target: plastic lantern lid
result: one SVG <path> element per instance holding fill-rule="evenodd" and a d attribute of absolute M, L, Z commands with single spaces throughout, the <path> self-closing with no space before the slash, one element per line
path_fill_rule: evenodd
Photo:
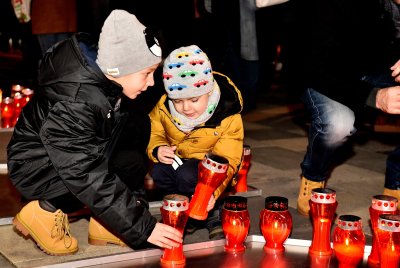
<path fill-rule="evenodd" d="M 189 198 L 185 196 L 176 194 L 172 194 L 164 197 L 162 203 L 163 201 L 163 209 L 167 210 L 168 211 L 184 211 L 188 210 L 189 204 Z"/>
<path fill-rule="evenodd" d="M 327 204 L 331 204 L 336 202 L 336 191 L 332 189 L 328 188 L 315 188 L 317 189 L 313 189 L 311 193 L 311 201 L 315 202 L 316 203 Z"/>
<path fill-rule="evenodd" d="M 360 230 L 362 229 L 361 218 L 357 216 L 353 215 L 341 215 L 338 220 L 337 226 L 342 229 L 347 230 L 351 230 L 349 231 L 356 230 Z"/>

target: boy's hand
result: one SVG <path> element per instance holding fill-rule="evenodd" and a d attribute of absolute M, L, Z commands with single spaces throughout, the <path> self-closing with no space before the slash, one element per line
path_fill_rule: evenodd
<path fill-rule="evenodd" d="M 168 225 L 161 223 L 156 223 L 156 225 L 151 234 L 147 240 L 148 242 L 163 248 L 167 248 L 170 249 L 173 247 L 178 247 L 180 242 L 181 244 L 182 242 L 182 233 L 180 232 L 176 229 Z"/>
<path fill-rule="evenodd" d="M 175 155 L 176 146 L 170 146 L 172 147 L 166 146 L 160 146 L 158 149 L 157 156 L 158 160 L 162 163 L 167 164 L 172 164 L 174 159 Z"/>

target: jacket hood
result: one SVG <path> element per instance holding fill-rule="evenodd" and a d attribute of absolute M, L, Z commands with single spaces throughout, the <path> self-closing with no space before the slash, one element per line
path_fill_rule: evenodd
<path fill-rule="evenodd" d="M 115 96 L 120 95 L 122 91 L 122 87 L 110 80 L 103 74 L 98 66 L 95 62 L 97 55 L 97 45 L 88 34 L 80 33 L 74 35 L 70 38 L 63 41 L 55 45 L 46 52 L 40 63 L 38 77 L 38 82 L 39 86 L 46 86 L 57 83 L 78 83 L 100 85 L 106 96 Z"/>
<path fill-rule="evenodd" d="M 234 114 L 241 113 L 243 106 L 243 102 L 242 97 L 240 91 L 236 86 L 230 79 L 230 78 L 220 73 L 213 71 L 214 78 L 220 87 L 221 93 L 221 97 L 217 107 L 213 115 L 204 125 L 216 125 L 220 122 L 225 118 Z"/>

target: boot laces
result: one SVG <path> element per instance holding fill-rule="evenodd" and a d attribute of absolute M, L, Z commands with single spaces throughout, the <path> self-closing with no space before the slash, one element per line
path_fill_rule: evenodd
<path fill-rule="evenodd" d="M 59 211 L 56 211 L 55 219 L 55 223 L 53 227 L 51 232 L 51 236 L 52 238 L 56 238 L 60 240 L 63 239 L 65 247 L 68 248 L 72 245 L 72 237 L 70 233 L 69 227 L 69 223 L 67 214 L 64 214 L 61 210 L 57 210 Z"/>

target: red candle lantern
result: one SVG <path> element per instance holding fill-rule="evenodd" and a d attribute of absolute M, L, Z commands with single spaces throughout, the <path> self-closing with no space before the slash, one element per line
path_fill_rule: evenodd
<path fill-rule="evenodd" d="M 22 110 L 24 104 L 24 100 L 22 95 L 20 92 L 16 92 L 18 93 L 15 93 L 13 102 L 14 106 L 13 124 L 15 127 L 15 125 L 18 120 L 20 114 Z"/>
<path fill-rule="evenodd" d="M 310 211 L 312 219 L 313 225 L 313 233 L 312 242 L 309 251 L 310 254 L 323 255 L 331 255 L 332 251 L 330 243 L 330 231 L 335 212 L 338 204 L 336 200 L 336 193 L 334 190 L 327 188 L 317 188 L 312 190 L 310 204 Z"/>
<path fill-rule="evenodd" d="M 377 229 L 377 234 L 379 246 L 380 258 L 380 267 L 389 268 L 400 268 L 400 215 L 398 214 L 393 215 L 389 214 L 384 214 L 379 216 L 378 224 Z"/>
<path fill-rule="evenodd" d="M 223 181 L 227 175 L 227 171 L 229 164 L 227 159 L 218 155 L 211 153 L 207 153 L 204 159 L 199 163 L 198 170 L 198 182 L 196 186 L 194 194 L 190 202 L 189 207 L 189 217 L 199 220 L 204 220 L 207 218 L 208 214 L 206 209 L 211 196 L 216 189 Z"/>
<path fill-rule="evenodd" d="M 362 230 L 361 218 L 357 216 L 351 215 L 343 215 L 339 217 L 337 226 L 334 231 L 333 238 L 333 246 L 335 253 L 335 255 L 339 263 L 339 268 L 356 268 L 358 264 L 362 261 L 364 253 L 365 241 L 365 236 Z"/>
<path fill-rule="evenodd" d="M 242 192 L 246 192 L 247 190 L 247 177 L 249 170 L 251 162 L 251 147 L 248 145 L 244 145 L 243 150 L 243 154 L 242 163 L 237 175 L 237 183 L 234 187 L 235 192 L 237 193 Z"/>
<path fill-rule="evenodd" d="M 163 223 L 171 226 L 175 228 L 182 233 L 184 229 L 188 217 L 187 213 L 189 201 L 188 197 L 182 195 L 172 194 L 164 197 L 163 201 L 163 205 L 160 209 L 162 217 Z M 178 247 L 174 247 L 170 249 L 164 249 L 164 253 L 161 257 L 161 264 L 164 266 L 180 266 L 185 264 L 186 260 L 183 251 L 183 247 L 181 243 Z"/>
<path fill-rule="evenodd" d="M 3 99 L 1 105 L 1 127 L 4 128 L 11 128 L 15 125 L 13 125 L 14 113 L 13 99 L 9 97 L 7 97 Z"/>
<path fill-rule="evenodd" d="M 290 233 L 292 229 L 292 219 L 291 215 L 288 210 L 288 199 L 284 197 L 276 196 L 270 196 L 265 198 L 265 209 L 262 210 L 260 214 L 260 228 L 263 235 L 266 241 L 264 248 L 266 252 L 274 253 L 276 254 L 283 253 L 285 249 L 283 245 Z"/>
<path fill-rule="evenodd" d="M 379 246 L 377 238 L 376 229 L 378 224 L 379 216 L 383 214 L 397 214 L 398 210 L 397 208 L 398 200 L 392 196 L 384 195 L 377 195 L 372 197 L 372 203 L 369 209 L 371 223 L 372 231 L 372 245 L 371 252 L 368 258 L 368 262 L 369 266 L 379 266 L 380 261 Z"/>
<path fill-rule="evenodd" d="M 28 88 L 24 88 L 22 91 L 24 99 L 23 106 L 23 107 L 30 101 L 33 96 L 34 92 L 32 89 Z"/>
<path fill-rule="evenodd" d="M 249 229 L 250 225 L 250 220 L 249 213 L 247 209 L 247 198 L 239 196 L 229 196 L 225 198 L 224 205 L 221 212 L 221 216 L 222 226 L 224 233 L 226 239 L 224 248 L 226 252 L 235 253 L 241 252 L 245 251 L 244 241 L 245 241 L 248 234 Z"/>

